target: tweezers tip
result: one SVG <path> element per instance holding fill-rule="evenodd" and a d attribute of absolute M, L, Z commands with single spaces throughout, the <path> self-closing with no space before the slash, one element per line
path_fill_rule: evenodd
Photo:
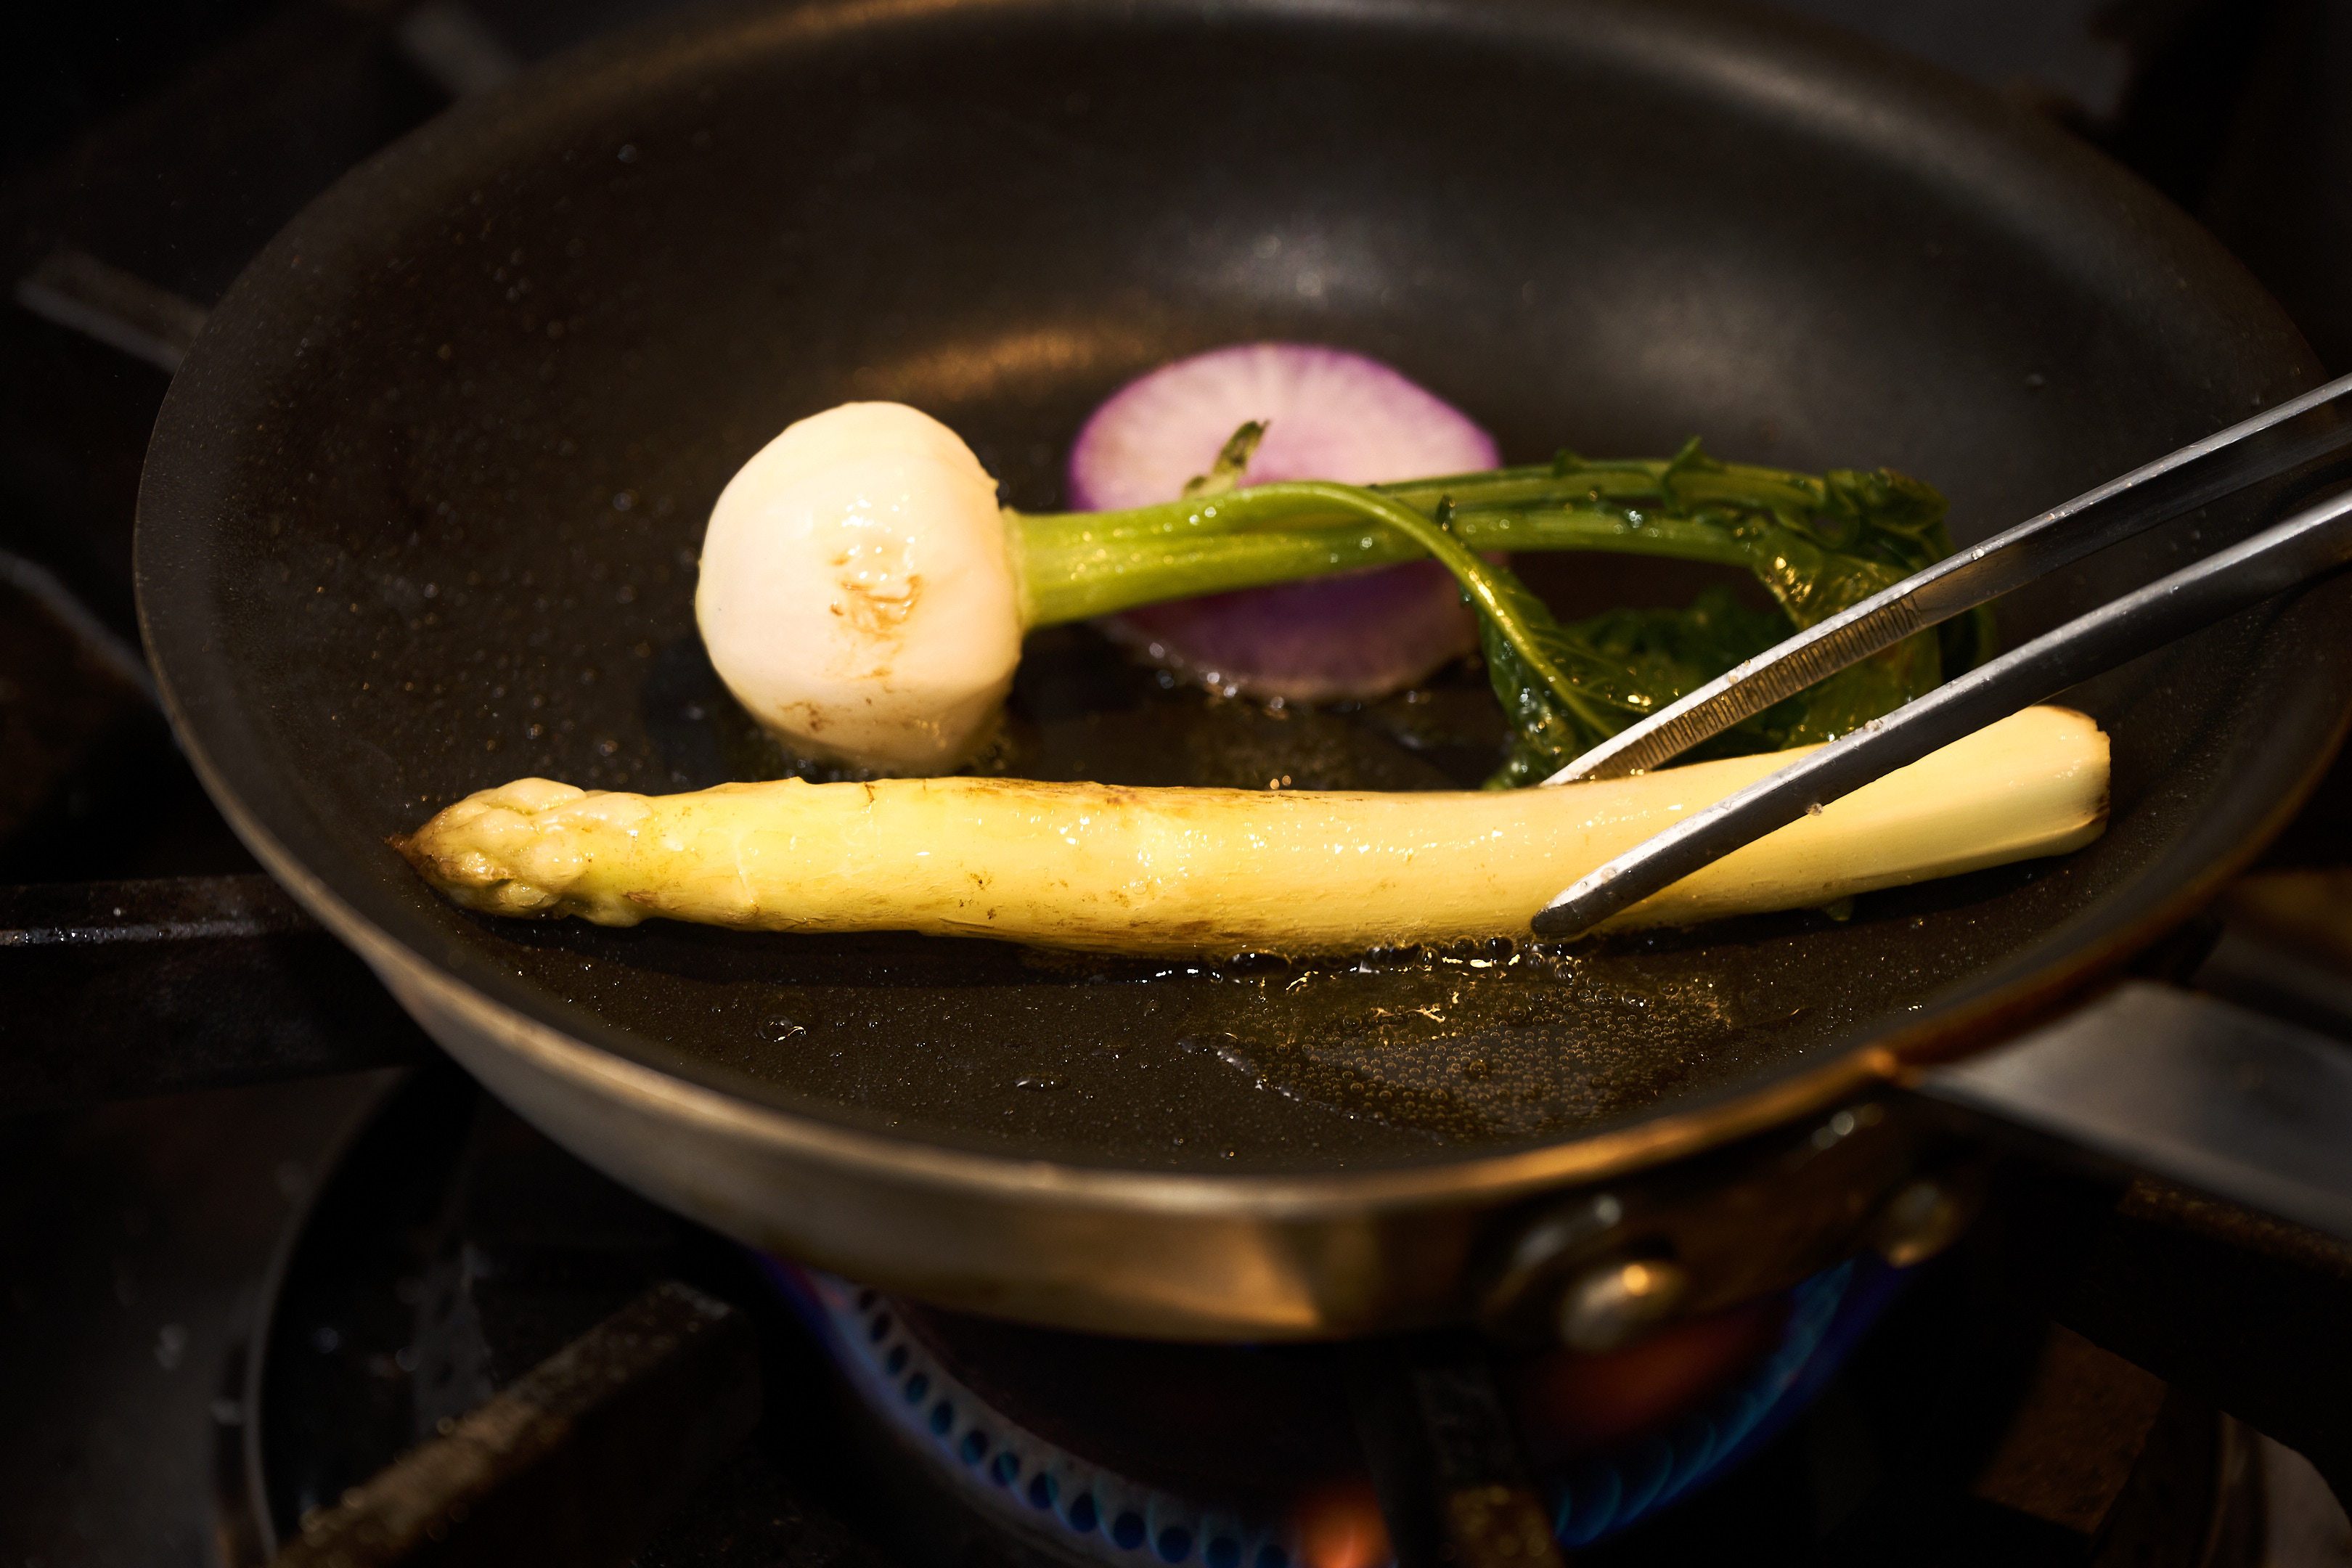
<path fill-rule="evenodd" d="M 1537 937 L 1554 940 L 1567 940 L 1581 934 L 1590 927 L 1590 922 L 1583 920 L 1572 903 L 1560 902 L 1546 906 L 1530 919 L 1529 928 Z"/>

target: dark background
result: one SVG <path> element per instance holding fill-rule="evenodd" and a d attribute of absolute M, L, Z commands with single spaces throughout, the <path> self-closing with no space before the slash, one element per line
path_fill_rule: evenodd
<path fill-rule="evenodd" d="M 141 675 L 129 560 L 140 463 L 179 347 L 258 247 L 340 173 L 451 103 L 585 37 L 672 8 L 661 0 L 86 0 L 71 5 L 23 1 L 0 12 L 10 89 L 0 100 L 0 885 L 254 870 L 180 760 Z M 277 1237 L 373 1102 L 367 1082 L 345 1077 L 0 1121 L 0 1551 L 9 1563 L 217 1562 L 209 1466 L 237 1441 L 235 1378 Z M 2206 223 L 2277 296 L 2334 374 L 2352 366 L 2352 0 L 1786 0 L 1777 8 L 1868 35 L 2031 104 L 2127 165 Z M 2287 866 L 2352 864 L 2352 824 L 2341 770 L 2273 857 Z M 94 320 L 60 279 L 103 298 Z"/>

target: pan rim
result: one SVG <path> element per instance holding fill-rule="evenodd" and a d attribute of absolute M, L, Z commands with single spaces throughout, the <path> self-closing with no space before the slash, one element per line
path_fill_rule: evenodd
<path fill-rule="evenodd" d="M 876 1132 L 737 1095 L 696 1077 L 588 1042 L 448 974 L 348 903 L 264 827 L 197 737 L 164 658 L 156 658 L 157 679 L 169 716 L 206 788 L 266 868 L 319 918 L 378 969 L 453 997 L 509 1040 L 532 1042 L 542 1063 L 577 1079 L 662 1099 L 780 1150 L 813 1155 L 898 1179 L 1073 1203 L 1205 1214 L 1300 1216 L 1503 1200 L 1672 1161 L 1775 1125 L 1900 1075 L 1906 1062 L 1966 1049 L 2028 1014 L 2058 1002 L 2168 929 L 2254 855 L 2325 771 L 2324 751 L 2294 791 L 2236 849 L 2168 899 L 2105 933 L 2089 963 L 2059 961 L 2001 974 L 1897 1034 L 1826 1041 L 1816 1055 L 1712 1097 L 1520 1150 L 1465 1154 L 1381 1168 L 1297 1174 L 1162 1171 L 982 1152 L 914 1134 Z M 1411 2 L 1329 7 L 1291 0 L 1231 6 L 1300 21 L 1335 13 L 1410 18 L 1433 26 L 1453 17 L 1526 16 L 1533 7 Z M 1762 27 L 1709 5 L 1659 7 L 1668 20 L 1632 15 L 1638 8 L 1605 1 L 1586 6 L 1623 25 L 1661 32 L 1677 9 L 1707 16 L 1710 45 L 1737 35 L 1778 42 L 1784 56 L 1804 26 Z M 457 113 L 478 117 L 528 103 L 536 85 L 609 68 L 622 45 L 550 65 Z M 247 276 L 282 255 L 320 207 L 378 178 L 408 142 L 362 165 L 266 248 Z M 188 632 L 142 592 L 140 616 L 151 652 L 171 648 L 194 668 Z M 793 9 L 774 25 L 797 29 L 810 15 L 919 16 L 936 7 L 909 2 Z M 176 405 L 194 396 L 193 377 L 176 385 L 157 425 L 160 449 Z M 2049 131 L 2045 137 L 2076 164 L 2098 156 Z M 1930 80 L 1948 98 L 1940 73 L 1912 65 L 1904 76 Z M 1832 51 L 1806 49 L 1822 75 L 1831 72 Z M 416 134 L 429 138 L 455 128 L 444 121 Z M 142 483 L 141 541 L 150 538 Z"/>
<path fill-rule="evenodd" d="M 1874 1042 L 1809 1066 L 1804 1071 L 1738 1092 L 1736 1115 L 1710 1115 L 1706 1108 L 1656 1116 L 1532 1148 L 1381 1169 L 1293 1173 L 1159 1171 L 992 1154 L 795 1114 L 603 1049 L 496 1000 L 427 963 L 352 907 L 284 849 L 226 791 L 208 760 L 192 744 L 190 761 L 236 829 L 274 879 L 394 987 L 416 986 L 488 1030 L 501 1044 L 550 1069 L 621 1098 L 658 1104 L 709 1131 L 750 1132 L 774 1150 L 822 1155 L 877 1178 L 939 1188 L 1213 1217 L 1303 1219 L 1446 1205 L 1470 1195 L 1496 1202 L 1555 1190 L 1684 1157 L 1784 1123 L 1840 1098 L 1894 1080 L 1903 1069 L 1900 1057 Z"/>
<path fill-rule="evenodd" d="M 184 742 L 191 763 L 238 835 L 277 881 L 396 990 L 421 989 L 542 1069 L 709 1132 L 749 1136 L 770 1151 L 820 1157 L 843 1170 L 897 1184 L 1079 1207 L 1151 1212 L 1208 1219 L 1302 1221 L 1449 1206 L 1469 1198 L 1493 1205 L 1566 1190 L 1687 1158 L 1784 1125 L 1841 1100 L 1905 1081 L 1924 1066 L 1979 1049 L 2105 984 L 2131 957 L 2211 899 L 2308 797 L 2352 727 L 2352 708 L 2337 721 L 2335 742 L 2240 853 L 2109 941 L 2087 966 L 2051 965 L 1918 1024 L 1871 1039 L 1850 1037 L 1820 1059 L 1697 1103 L 1528 1148 L 1370 1170 L 1284 1173 L 1160 1171 L 994 1154 L 797 1114 L 599 1047 L 489 996 L 429 963 L 355 910 L 286 850 L 243 805 L 192 737 Z M 158 681 L 175 730 L 182 717 L 169 687 Z"/>

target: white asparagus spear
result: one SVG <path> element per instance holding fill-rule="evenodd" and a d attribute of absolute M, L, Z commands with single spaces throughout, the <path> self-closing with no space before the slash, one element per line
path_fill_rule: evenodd
<path fill-rule="evenodd" d="M 442 812 L 399 847 L 431 882 L 467 907 L 510 915 L 576 915 L 624 926 L 655 915 L 741 928 L 799 931 L 892 930 L 994 937 L 1059 948 L 1160 954 L 1328 951 L 1525 932 L 1528 919 L 1559 886 L 1791 759 L 1787 752 L 1694 764 L 1627 779 L 1508 792 L 1372 793 L 1128 787 L 961 777 L 814 784 L 793 779 L 651 797 L 528 779 L 477 794 Z M 2107 739 L 2085 715 L 2040 706 L 1988 727 L 1729 856 L 1623 913 L 1612 925 L 1684 924 L 1732 914 L 1820 905 L 1852 894 L 2081 847 L 2103 830 L 2107 799 Z"/>

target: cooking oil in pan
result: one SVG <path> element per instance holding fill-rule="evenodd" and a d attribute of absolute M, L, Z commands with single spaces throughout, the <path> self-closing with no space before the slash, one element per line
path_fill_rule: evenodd
<path fill-rule="evenodd" d="M 1248 997 L 1227 1029 L 1179 1042 L 1187 1049 L 1209 1054 L 1286 1099 L 1455 1139 L 1520 1139 L 1593 1121 L 1665 1090 L 1738 1030 L 1766 1021 L 1773 1004 L 1765 993 L 1728 994 L 1717 976 L 1625 953 L 1570 954 L 1498 942 L 1373 953 L 1352 965 L 1240 964 L 1213 973 Z"/>

